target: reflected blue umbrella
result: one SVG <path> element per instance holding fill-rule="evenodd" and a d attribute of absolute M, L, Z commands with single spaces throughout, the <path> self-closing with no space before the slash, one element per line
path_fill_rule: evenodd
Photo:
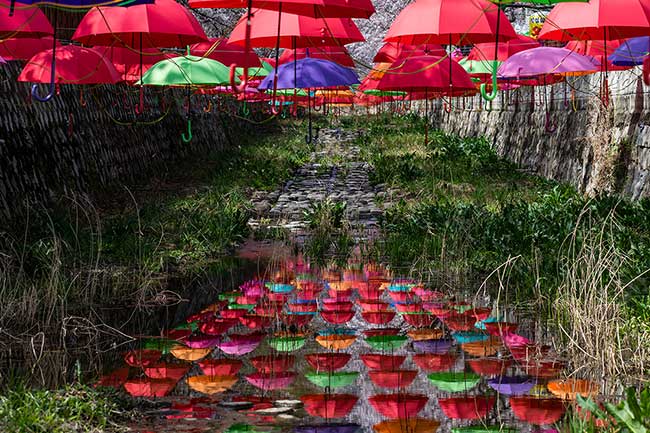
<path fill-rule="evenodd" d="M 621 44 L 608 58 L 614 65 L 621 66 L 632 66 L 641 65 L 650 52 L 650 36 L 643 36 L 628 39 Z"/>

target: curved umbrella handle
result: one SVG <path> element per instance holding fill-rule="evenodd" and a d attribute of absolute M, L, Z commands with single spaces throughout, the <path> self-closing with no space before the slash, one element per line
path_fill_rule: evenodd
<path fill-rule="evenodd" d="M 236 68 L 237 66 L 234 62 L 230 67 L 230 83 L 234 94 L 238 94 L 244 92 L 248 84 L 248 68 L 244 67 L 243 77 L 239 85 L 236 82 Z"/>
<path fill-rule="evenodd" d="M 55 86 L 55 82 L 56 74 L 55 76 L 56 56 L 56 46 L 53 47 L 52 54 L 52 59 L 50 67 L 51 69 L 50 83 L 49 84 L 48 93 L 44 96 L 40 96 L 38 92 L 38 84 L 33 84 L 31 88 L 31 94 L 33 98 L 40 102 L 46 102 L 50 100 L 54 95 L 56 90 Z"/>
<path fill-rule="evenodd" d="M 495 61 L 493 62 L 492 81 L 492 88 L 490 93 L 487 93 L 487 84 L 483 82 L 480 86 L 480 91 L 482 98 L 489 102 L 493 101 L 496 97 L 498 93 L 497 74 L 497 62 Z"/>
<path fill-rule="evenodd" d="M 136 114 L 141 115 L 144 111 L 144 95 L 143 86 L 140 86 L 139 91 L 139 102 L 135 109 Z"/>
<path fill-rule="evenodd" d="M 246 101 L 244 101 L 241 107 L 242 116 L 247 117 L 250 115 L 250 110 Z"/>
<path fill-rule="evenodd" d="M 192 132 L 191 120 L 189 117 L 187 120 L 187 135 L 184 131 L 181 136 L 183 142 L 188 143 L 191 141 L 193 137 Z"/>
<path fill-rule="evenodd" d="M 646 57 L 643 62 L 643 79 L 644 83 L 646 86 L 650 86 L 650 57 Z"/>
<path fill-rule="evenodd" d="M 212 110 L 212 101 L 208 99 L 208 103 L 207 106 L 204 107 L 203 110 L 206 113 L 210 113 Z"/>
<path fill-rule="evenodd" d="M 557 129 L 557 122 L 552 122 L 550 112 L 547 111 L 546 116 L 545 124 L 545 128 L 546 132 L 550 134 L 555 132 Z"/>

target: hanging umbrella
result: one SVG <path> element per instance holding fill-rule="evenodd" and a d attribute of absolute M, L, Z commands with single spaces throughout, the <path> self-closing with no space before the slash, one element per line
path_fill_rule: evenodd
<path fill-rule="evenodd" d="M 290 352 L 298 350 L 304 346 L 306 339 L 304 335 L 279 335 L 268 339 L 268 344 L 276 350 L 280 352 Z"/>
<path fill-rule="evenodd" d="M 621 42 L 620 46 L 608 57 L 609 61 L 618 66 L 630 66 L 641 65 L 650 52 L 650 37 L 646 36 L 631 38 Z"/>
<path fill-rule="evenodd" d="M 193 390 L 203 394 L 211 395 L 224 392 L 231 388 L 238 380 L 238 375 L 221 375 L 217 376 L 199 375 L 187 378 L 187 385 Z"/>
<path fill-rule="evenodd" d="M 498 393 L 510 396 L 511 395 L 527 395 L 536 383 L 536 381 L 524 376 L 504 376 L 488 380 L 488 385 Z"/>
<path fill-rule="evenodd" d="M 547 387 L 550 392 L 557 397 L 566 400 L 575 401 L 578 394 L 584 398 L 594 398 L 598 393 L 600 388 L 598 384 L 588 380 L 578 379 L 566 379 L 564 380 L 554 380 L 548 382 Z"/>
<path fill-rule="evenodd" d="M 179 345 L 170 350 L 170 352 L 175 358 L 186 361 L 197 361 L 204 358 L 212 352 L 212 348 L 197 349 L 193 349 L 186 346 Z"/>
<path fill-rule="evenodd" d="M 370 0 L 256 0 L 252 0 L 252 6 L 254 8 L 265 9 L 277 11 L 280 10 L 285 13 L 308 16 L 316 18 L 327 17 L 368 18 L 373 14 L 375 9 Z M 251 3 L 249 0 L 190 0 L 189 5 L 193 8 L 247 8 Z"/>
<path fill-rule="evenodd" d="M 447 353 L 453 344 L 453 340 L 449 339 L 431 339 L 427 340 L 423 340 L 413 341 L 413 346 L 416 351 L 421 353 L 436 354 L 443 354 Z"/>
<path fill-rule="evenodd" d="M 362 318 L 369 324 L 382 325 L 387 324 L 392 321 L 395 316 L 396 316 L 396 312 L 391 310 L 385 310 L 381 311 L 375 311 L 365 312 L 365 311 L 361 313 Z"/>
<path fill-rule="evenodd" d="M 293 368 L 295 361 L 295 357 L 291 355 L 276 356 L 262 355 L 261 356 L 253 357 L 249 359 L 251 363 L 258 371 L 262 373 L 285 372 Z"/>
<path fill-rule="evenodd" d="M 599 68 L 595 62 L 584 56 L 563 48 L 549 47 L 540 47 L 517 53 L 502 63 L 498 71 L 499 77 L 512 79 L 525 78 L 532 78 L 540 76 L 559 75 L 573 75 L 597 72 Z"/>
<path fill-rule="evenodd" d="M 389 388 L 407 388 L 415 379 L 418 372 L 417 370 L 403 370 L 392 369 L 388 370 L 373 370 L 368 373 L 369 377 L 374 384 L 380 387 Z"/>
<path fill-rule="evenodd" d="M 334 371 L 336 372 L 325 371 L 327 372 L 311 372 L 305 373 L 305 376 L 309 381 L 318 386 L 326 388 L 337 388 L 350 385 L 355 382 L 360 372 Z"/>
<path fill-rule="evenodd" d="M 143 371 L 146 376 L 153 379 L 171 379 L 177 381 L 181 379 L 189 370 L 190 366 L 183 364 L 175 364 L 164 362 L 152 364 L 143 368 Z"/>
<path fill-rule="evenodd" d="M 434 328 L 428 328 L 417 328 L 409 330 L 407 334 L 411 339 L 416 341 L 418 340 L 437 339 L 443 337 L 443 333 L 442 329 Z"/>
<path fill-rule="evenodd" d="M 309 48 L 285 49 L 279 57 L 279 65 L 290 62 L 306 58 L 307 57 L 326 60 L 334 62 L 342 66 L 354 68 L 355 64 L 347 49 L 343 46 L 318 46 Z"/>
<path fill-rule="evenodd" d="M 287 388 L 292 384 L 296 377 L 296 373 L 290 372 L 281 372 L 265 373 L 257 372 L 246 376 L 245 375 L 246 380 L 252 385 L 263 390 L 268 391 Z"/>
<path fill-rule="evenodd" d="M 52 37 L 45 37 L 41 38 L 15 38 L 3 40 L 0 43 L 0 56 L 7 61 L 24 60 L 28 60 L 38 53 L 52 48 L 54 42 Z M 60 42 L 56 41 L 57 47 L 60 47 Z"/>
<path fill-rule="evenodd" d="M 198 362 L 198 364 L 203 374 L 210 376 L 221 376 L 236 375 L 243 365 L 243 361 L 236 359 L 231 359 L 224 358 L 220 359 L 209 359 Z"/>
<path fill-rule="evenodd" d="M 539 47 L 541 44 L 534 39 L 527 36 L 518 34 L 517 37 L 497 44 L 492 42 L 477 44 L 473 46 L 466 58 L 468 60 L 491 61 L 496 60 L 501 62 L 506 60 L 516 53 L 530 49 Z M 495 55 L 495 49 L 496 51 L 496 58 Z"/>
<path fill-rule="evenodd" d="M 378 413 L 387 418 L 393 419 L 397 418 L 402 419 L 408 419 L 416 417 L 418 413 L 422 410 L 428 401 L 428 397 L 424 395 L 414 394 L 408 394 L 398 393 L 396 394 L 380 394 L 369 397 L 368 400 L 373 407 Z"/>
<path fill-rule="evenodd" d="M 451 429 L 451 433 L 518 433 L 520 430 L 517 428 L 513 428 L 505 426 L 500 424 L 496 425 L 489 425 L 482 424 L 478 425 L 474 425 L 461 427 L 455 427 Z"/>
<path fill-rule="evenodd" d="M 19 76 L 17 81 L 37 83 L 70 84 L 99 84 L 103 83 L 112 84 L 120 82 L 120 76 L 111 63 L 95 50 L 74 45 L 66 45 L 55 51 L 51 49 L 40 52 L 29 60 Z M 58 69 L 52 69 L 54 62 L 58 63 Z"/>
<path fill-rule="evenodd" d="M 505 371 L 513 364 L 511 359 L 495 357 L 483 357 L 476 359 L 471 359 L 467 361 L 469 366 L 475 373 L 488 376 L 501 375 L 505 374 Z"/>
<path fill-rule="evenodd" d="M 164 54 L 157 49 L 151 48 L 147 48 L 137 51 L 126 47 L 114 46 L 107 47 L 103 46 L 98 46 L 93 48 L 98 52 L 102 53 L 102 56 L 111 62 L 120 75 L 122 81 L 129 83 L 133 83 L 140 79 L 143 73 L 156 63 L 169 58 L 173 56 L 168 54 Z"/>
<path fill-rule="evenodd" d="M 142 85 L 161 86 L 182 86 L 188 88 L 187 135 L 183 132 L 182 137 L 183 141 L 188 142 L 192 140 L 191 115 L 191 88 L 197 86 L 213 86 L 230 83 L 229 69 L 221 63 L 210 59 L 187 55 L 188 56 L 177 57 L 161 61 L 152 66 L 142 77 L 137 83 Z M 238 317 L 246 314 L 244 309 L 242 313 Z"/>
<path fill-rule="evenodd" d="M 154 0 L 11 0 L 11 11 L 19 10 L 25 5 L 29 5 L 30 9 L 34 6 L 46 6 L 55 7 L 67 10 L 83 10 L 98 6 L 127 7 L 144 4 L 148 4 L 153 3 Z"/>
<path fill-rule="evenodd" d="M 158 379 L 142 378 L 140 379 L 132 379 L 127 381 L 124 385 L 125 390 L 133 397 L 145 397 L 149 398 L 156 397 L 163 397 L 170 393 L 176 385 L 177 381 L 170 379 Z"/>
<path fill-rule="evenodd" d="M 360 358 L 366 367 L 370 370 L 395 370 L 399 369 L 406 359 L 406 355 L 396 355 L 374 354 L 361 354 Z"/>
<path fill-rule="evenodd" d="M 264 66 L 257 55 L 253 52 L 245 53 L 240 45 L 229 44 L 226 38 L 212 38 L 203 42 L 196 43 L 190 46 L 190 52 L 194 55 L 208 58 L 219 62 L 225 65 L 229 66 L 236 63 L 240 68 L 249 68 L 249 75 L 256 75 L 252 72 L 256 71 L 265 72 Z"/>
<path fill-rule="evenodd" d="M 377 336 L 367 337 L 365 341 L 370 346 L 377 350 L 386 351 L 392 351 L 396 350 L 400 348 L 407 342 L 408 338 L 404 336 L 398 335 L 379 335 Z"/>
<path fill-rule="evenodd" d="M 156 350 L 146 349 L 136 350 L 130 351 L 124 354 L 124 359 L 127 365 L 134 367 L 140 367 L 140 368 L 155 364 L 159 360 L 162 355 L 161 351 Z"/>
<path fill-rule="evenodd" d="M 351 411 L 358 400 L 357 396 L 349 394 L 305 394 L 299 398 L 303 402 L 305 410 L 309 415 L 325 418 L 341 418 L 347 416 Z"/>
<path fill-rule="evenodd" d="M 593 61 L 600 66 L 600 71 L 605 71 L 606 68 L 609 71 L 629 69 L 626 67 L 612 64 L 611 60 L 608 60 L 608 56 L 614 53 L 614 52 L 621 44 L 623 42 L 618 40 L 614 41 L 591 40 L 589 41 L 571 41 L 566 44 L 564 48 L 590 58 Z"/>
<path fill-rule="evenodd" d="M 540 425 L 550 425 L 560 420 L 566 409 L 562 400 L 557 398 L 543 398 L 531 396 L 512 396 L 509 400 L 512 411 L 516 418 L 531 424 Z"/>
<path fill-rule="evenodd" d="M 393 42 L 386 42 L 379 50 L 373 59 L 373 63 L 392 63 L 399 58 L 413 57 L 417 56 L 430 55 L 444 57 L 447 53 L 441 45 L 437 44 L 411 45 Z"/>

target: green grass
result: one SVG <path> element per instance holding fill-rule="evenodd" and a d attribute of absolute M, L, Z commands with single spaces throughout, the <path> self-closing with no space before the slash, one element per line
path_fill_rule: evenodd
<path fill-rule="evenodd" d="M 83 433 L 115 431 L 120 430 L 115 423 L 127 416 L 127 411 L 116 402 L 120 401 L 112 391 L 95 389 L 78 384 L 72 385 L 56 391 L 27 389 L 24 385 L 16 384 L 9 389 L 0 394 L 0 431 L 8 433 Z"/>

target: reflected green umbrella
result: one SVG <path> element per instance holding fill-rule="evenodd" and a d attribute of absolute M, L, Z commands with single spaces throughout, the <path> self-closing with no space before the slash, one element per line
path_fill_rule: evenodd
<path fill-rule="evenodd" d="M 171 349 L 179 344 L 178 341 L 164 338 L 149 338 L 143 341 L 143 348 L 146 349 L 157 350 L 165 354 L 170 353 Z"/>
<path fill-rule="evenodd" d="M 396 335 L 377 335 L 375 336 L 367 337 L 365 341 L 372 347 L 377 350 L 388 351 L 392 351 L 398 349 L 404 345 L 408 339 L 406 336 Z"/>
<path fill-rule="evenodd" d="M 191 117 L 191 91 L 192 87 L 225 85 L 230 83 L 230 73 L 229 68 L 217 61 L 207 58 L 193 56 L 189 55 L 163 60 L 153 65 L 142 77 L 136 84 L 140 85 L 157 86 L 186 87 L 188 92 L 187 134 L 183 133 L 182 138 L 184 142 L 188 142 L 192 140 Z"/>
<path fill-rule="evenodd" d="M 226 300 L 230 303 L 231 303 L 235 302 L 238 297 L 241 296 L 241 292 L 238 292 L 230 291 L 228 292 L 224 292 L 219 294 L 218 297 L 219 300 Z"/>
<path fill-rule="evenodd" d="M 242 309 L 250 311 L 255 308 L 256 304 L 239 304 L 235 302 L 229 304 L 227 308 L 231 310 Z"/>
<path fill-rule="evenodd" d="M 288 352 L 295 351 L 303 347 L 306 340 L 304 336 L 283 336 L 279 337 L 275 337 L 268 339 L 269 345 L 279 352 Z"/>
<path fill-rule="evenodd" d="M 306 378 L 315 385 L 322 387 L 336 388 L 350 385 L 355 381 L 359 374 L 358 372 L 344 372 L 339 371 L 335 372 L 311 372 L 305 374 Z"/>
<path fill-rule="evenodd" d="M 480 382 L 480 376 L 474 373 L 456 372 L 436 372 L 428 375 L 428 378 L 433 385 L 441 391 L 453 393 L 467 391 L 475 387 Z"/>
<path fill-rule="evenodd" d="M 519 432 L 519 429 L 512 427 L 497 425 L 488 425 L 490 426 L 482 425 L 472 425 L 474 426 L 456 427 L 452 428 L 451 431 L 453 433 L 515 433 Z"/>

